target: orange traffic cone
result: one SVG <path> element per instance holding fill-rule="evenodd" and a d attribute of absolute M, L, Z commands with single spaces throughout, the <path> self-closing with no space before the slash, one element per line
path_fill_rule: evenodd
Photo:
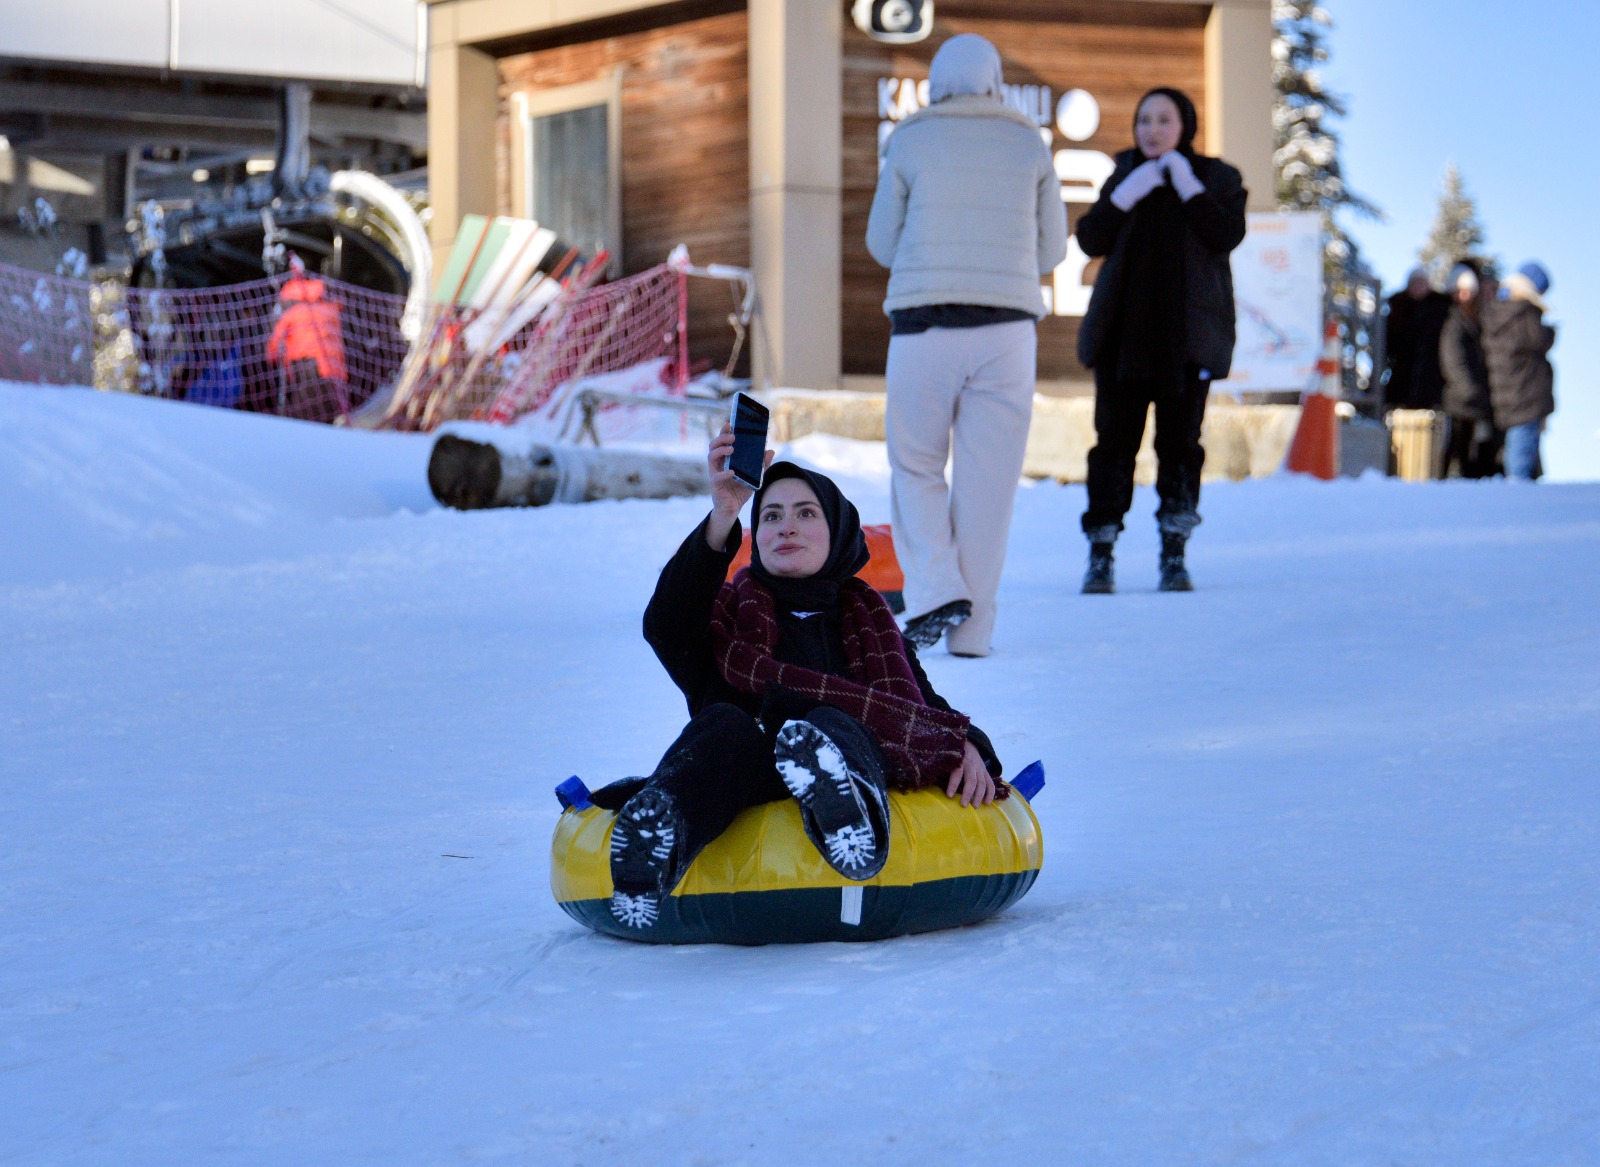
<path fill-rule="evenodd" d="M 1330 321 L 1326 325 L 1324 351 L 1316 366 L 1321 379 L 1318 390 L 1303 395 L 1301 416 L 1286 459 L 1286 468 L 1291 471 L 1309 474 L 1322 480 L 1332 480 L 1338 476 L 1339 448 L 1338 419 L 1335 408 L 1340 394 L 1339 377 L 1339 350 L 1336 322 Z"/>

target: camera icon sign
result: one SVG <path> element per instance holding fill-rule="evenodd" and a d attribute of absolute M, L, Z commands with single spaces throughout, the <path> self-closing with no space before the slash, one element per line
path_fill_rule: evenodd
<path fill-rule="evenodd" d="M 925 39 L 932 30 L 933 0 L 855 0 L 852 9 L 852 19 L 859 30 L 876 40 L 887 43 L 910 43 Z"/>

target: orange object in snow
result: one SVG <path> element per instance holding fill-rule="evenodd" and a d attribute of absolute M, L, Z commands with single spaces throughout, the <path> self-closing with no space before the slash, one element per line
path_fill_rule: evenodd
<path fill-rule="evenodd" d="M 860 578 L 891 601 L 891 606 L 896 607 L 904 587 L 904 577 L 894 547 L 890 524 L 862 526 L 871 558 L 859 574 Z M 751 535 L 747 532 L 728 572 L 728 579 L 751 562 Z"/>
<path fill-rule="evenodd" d="M 1303 395 L 1300 418 L 1285 463 L 1289 471 L 1306 473 L 1323 480 L 1333 480 L 1339 473 L 1339 421 L 1335 407 L 1340 393 L 1338 325 L 1330 319 L 1325 326 L 1325 349 L 1316 366 L 1322 380 L 1318 391 Z"/>
<path fill-rule="evenodd" d="M 268 341 L 267 357 L 278 364 L 289 365 L 302 360 L 315 360 L 319 375 L 330 380 L 342 382 L 348 380 L 342 336 L 340 306 L 324 298 L 325 288 L 324 281 L 296 276 L 286 283 L 278 295 L 284 307 Z"/>
<path fill-rule="evenodd" d="M 1305 395 L 1299 421 L 1286 461 L 1286 468 L 1291 471 L 1305 473 L 1323 480 L 1332 480 L 1338 476 L 1338 422 L 1335 399 L 1319 393 Z"/>

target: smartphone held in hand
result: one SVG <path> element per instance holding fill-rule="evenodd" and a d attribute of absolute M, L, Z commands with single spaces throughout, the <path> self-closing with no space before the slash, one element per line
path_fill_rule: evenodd
<path fill-rule="evenodd" d="M 741 392 L 736 395 L 732 413 L 734 444 L 728 467 L 739 480 L 753 489 L 759 489 L 764 470 L 766 443 L 769 421 L 769 410 L 749 395 Z"/>

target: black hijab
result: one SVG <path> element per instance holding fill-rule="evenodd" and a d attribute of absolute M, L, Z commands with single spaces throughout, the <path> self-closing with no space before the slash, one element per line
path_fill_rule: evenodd
<path fill-rule="evenodd" d="M 1158 391 L 1174 392 L 1182 386 L 1186 344 L 1184 330 L 1185 265 L 1184 252 L 1186 225 L 1182 204 L 1168 180 L 1140 201 L 1132 210 L 1122 286 L 1119 293 L 1117 370 L 1120 378 L 1155 380 Z M 1139 111 L 1152 96 L 1163 96 L 1172 101 L 1180 114 L 1181 132 L 1177 150 L 1193 163 L 1193 141 L 1198 128 L 1196 107 L 1183 92 L 1169 87 L 1157 87 L 1144 94 L 1135 108 L 1135 128 Z M 1142 158 L 1136 131 L 1134 152 Z"/>
<path fill-rule="evenodd" d="M 791 611 L 810 612 L 828 610 L 836 605 L 840 586 L 859 572 L 870 558 L 857 509 L 828 477 L 786 461 L 779 461 L 768 468 L 752 503 L 751 575 L 772 593 L 779 605 Z M 774 576 L 765 569 L 754 534 L 760 520 L 760 511 L 765 493 L 772 484 L 785 478 L 798 478 L 807 483 L 817 498 L 828 527 L 830 538 L 829 554 L 822 567 L 812 576 L 799 579 Z"/>
<path fill-rule="evenodd" d="M 1165 96 L 1174 103 L 1180 115 L 1181 135 L 1177 149 L 1188 157 L 1192 161 L 1195 156 L 1193 142 L 1198 130 L 1197 110 L 1191 99 L 1181 91 L 1168 87 L 1156 87 L 1145 93 L 1136 104 L 1134 118 L 1136 129 L 1138 113 L 1146 101 L 1153 96 Z"/>

